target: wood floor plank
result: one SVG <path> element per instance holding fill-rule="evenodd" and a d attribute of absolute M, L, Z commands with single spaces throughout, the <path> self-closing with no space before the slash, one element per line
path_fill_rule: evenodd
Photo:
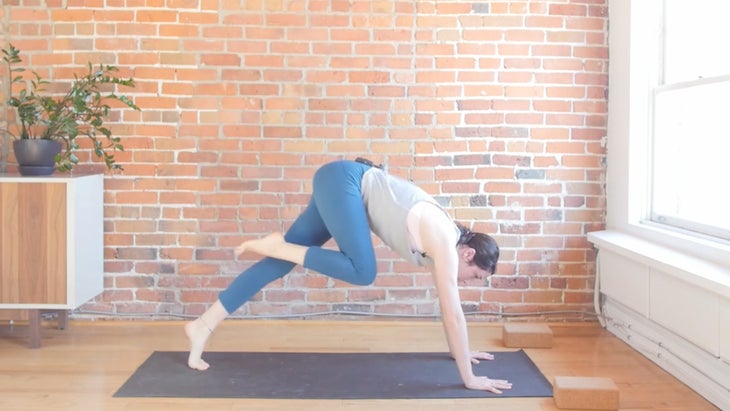
<path fill-rule="evenodd" d="M 85 410 L 207 410 L 290 410 L 303 411 L 328 409 L 355 411 L 368 410 L 441 411 L 446 410 L 557 411 L 552 398 L 517 398 L 437 400 L 297 400 L 146 398 L 114 398 L 113 394 L 153 351 L 186 351 L 187 347 L 182 321 L 78 321 L 71 321 L 67 330 L 54 329 L 55 323 L 44 324 L 40 349 L 27 349 L 27 327 L 0 323 L 0 411 Z M 553 348 L 547 349 L 527 349 L 528 354 L 550 381 L 556 375 L 611 377 L 619 387 L 621 410 L 719 410 L 692 390 L 595 324 L 550 324 L 554 332 Z M 440 321 L 353 320 L 335 319 L 331 320 L 228 320 L 218 328 L 209 343 L 208 351 L 416 352 L 446 351 L 446 343 Z M 472 348 L 488 351 L 510 350 L 501 346 L 501 323 L 469 322 Z"/>

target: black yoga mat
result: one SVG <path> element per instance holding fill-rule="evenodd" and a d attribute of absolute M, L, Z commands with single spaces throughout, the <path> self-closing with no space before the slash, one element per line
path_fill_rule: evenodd
<path fill-rule="evenodd" d="M 187 352 L 154 352 L 116 393 L 114 397 L 148 397 L 310 399 L 383 399 L 468 398 L 496 396 L 496 394 L 466 389 L 460 379 L 455 362 L 446 353 L 327 353 L 207 352 L 203 358 L 212 366 L 206 371 L 197 371 L 187 368 Z M 495 360 L 484 361 L 474 366 L 474 374 L 510 380 L 514 388 L 505 391 L 500 397 L 552 397 L 552 386 L 523 350 L 509 352 L 494 352 Z"/>

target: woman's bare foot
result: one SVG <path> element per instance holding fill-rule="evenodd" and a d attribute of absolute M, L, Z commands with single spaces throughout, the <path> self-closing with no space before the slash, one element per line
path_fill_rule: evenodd
<path fill-rule="evenodd" d="M 282 245 L 286 243 L 286 242 L 281 232 L 274 232 L 262 238 L 250 240 L 244 242 L 235 249 L 236 255 L 240 255 L 247 251 L 255 252 L 255 253 L 266 256 L 270 256 L 275 255 Z"/>
<path fill-rule="evenodd" d="M 199 318 L 187 323 L 184 328 L 187 336 L 190 342 L 190 351 L 188 359 L 188 366 L 193 369 L 203 371 L 209 369 L 209 364 L 202 359 L 202 354 L 208 339 L 212 332 L 204 322 Z"/>

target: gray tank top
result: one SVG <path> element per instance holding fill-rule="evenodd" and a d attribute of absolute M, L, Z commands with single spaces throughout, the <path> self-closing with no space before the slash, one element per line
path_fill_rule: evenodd
<path fill-rule="evenodd" d="M 420 266 L 429 266 L 433 264 L 431 258 L 423 255 L 419 252 L 412 249 L 409 238 L 409 232 L 407 226 L 407 216 L 410 209 L 417 203 L 423 201 L 430 202 L 440 207 L 433 198 L 419 187 L 405 180 L 395 176 L 391 176 L 381 169 L 373 167 L 365 172 L 362 179 L 361 186 L 362 195 L 372 231 L 390 248 L 407 261 Z"/>

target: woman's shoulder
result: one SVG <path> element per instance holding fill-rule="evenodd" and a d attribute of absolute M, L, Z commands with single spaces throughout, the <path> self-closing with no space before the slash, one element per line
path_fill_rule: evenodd
<path fill-rule="evenodd" d="M 456 242 L 459 237 L 459 230 L 452 218 L 440 205 L 435 202 L 424 201 L 419 203 L 421 218 L 422 236 L 429 236 L 434 243 L 447 243 L 455 246 Z"/>

